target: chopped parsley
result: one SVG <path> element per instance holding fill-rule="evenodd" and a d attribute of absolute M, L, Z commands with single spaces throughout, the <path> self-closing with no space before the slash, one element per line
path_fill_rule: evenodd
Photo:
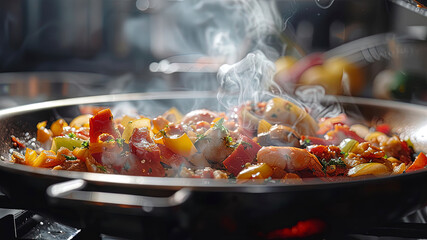
<path fill-rule="evenodd" d="M 208 140 L 207 136 L 204 134 L 197 134 L 197 140 L 195 141 L 197 141 L 206 140 L 204 139 Z"/>
<path fill-rule="evenodd" d="M 224 118 L 219 119 L 214 125 L 213 128 L 220 130 L 220 131 L 228 133 L 228 129 L 223 125 L 224 121 Z"/>
<path fill-rule="evenodd" d="M 72 133 L 70 133 L 69 132 L 68 137 L 72 138 L 76 138 L 76 134 Z"/>
<path fill-rule="evenodd" d="M 67 160 L 75 160 L 78 159 L 74 156 L 70 156 L 63 154 L 62 154 L 65 158 Z"/>
<path fill-rule="evenodd" d="M 250 148 L 254 147 L 249 143 L 244 141 L 241 141 L 241 144 L 243 144 L 245 150 L 249 148 Z"/>
<path fill-rule="evenodd" d="M 124 139 L 122 138 L 117 138 L 116 141 L 119 146 L 119 147 L 123 147 L 124 145 Z"/>
<path fill-rule="evenodd" d="M 87 141 L 83 141 L 85 142 L 82 142 L 81 146 L 84 148 L 89 148 L 89 142 Z"/>
<path fill-rule="evenodd" d="M 105 167 L 101 165 L 97 165 L 97 168 L 104 172 L 106 172 L 107 171 Z"/>
<path fill-rule="evenodd" d="M 346 165 L 342 160 L 340 156 L 338 159 L 334 159 L 334 158 L 328 161 L 327 161 L 324 159 L 323 159 L 319 162 L 321 163 L 323 172 L 327 173 L 326 172 L 327 168 L 329 166 L 335 165 L 336 166 L 341 166 L 345 167 Z"/>

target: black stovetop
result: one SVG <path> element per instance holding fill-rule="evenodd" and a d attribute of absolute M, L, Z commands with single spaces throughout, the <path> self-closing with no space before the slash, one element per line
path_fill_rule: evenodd
<path fill-rule="evenodd" d="M 33 239 L 60 240 L 64 239 L 75 240 L 95 239 L 104 240 L 125 240 L 125 238 L 116 237 L 107 235 L 88 229 L 80 229 L 69 226 L 39 215 L 31 211 L 11 209 L 0 209 L 0 233 L 1 239 Z M 427 215 L 427 207 L 426 207 L 407 216 L 392 224 L 381 227 L 376 227 L 359 232 L 349 233 L 344 236 L 340 236 L 338 239 L 363 240 L 382 240 L 389 239 L 396 240 L 423 239 L 427 239 L 427 225 L 426 221 Z M 327 237 L 317 237 L 308 238 L 311 239 L 337 239 L 336 237 L 331 238 Z"/>

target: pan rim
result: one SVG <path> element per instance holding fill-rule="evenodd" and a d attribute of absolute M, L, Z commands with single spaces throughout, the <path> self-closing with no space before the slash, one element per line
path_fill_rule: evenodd
<path fill-rule="evenodd" d="M 191 188 L 195 190 L 222 190 L 256 193 L 291 190 L 303 188 L 320 187 L 330 188 L 343 185 L 348 187 L 352 184 L 371 183 L 395 180 L 423 174 L 427 174 L 427 169 L 393 176 L 380 176 L 346 181 L 326 182 L 320 180 L 316 181 L 297 184 L 276 183 L 272 184 L 246 183 L 236 183 L 228 181 L 209 179 L 174 178 L 133 176 L 114 174 L 91 173 L 89 172 L 55 171 L 31 167 L 7 162 L 7 159 L 0 162 L 0 168 L 9 171 L 17 171 L 26 174 L 49 177 L 55 177 L 62 180 L 81 179 L 90 182 L 100 182 L 110 184 L 149 188 L 158 188 L 174 190 L 182 188 Z M 180 99 L 203 99 L 216 97 L 216 91 L 172 91 L 170 92 L 157 92 L 131 93 L 71 98 L 48 101 L 24 105 L 0 110 L 0 119 L 36 111 L 53 108 L 77 105 L 111 103 L 111 102 L 130 101 L 157 100 Z M 344 96 L 327 96 L 326 99 L 333 98 L 344 104 L 357 102 L 358 105 L 366 105 L 382 107 L 387 107 L 395 109 L 403 109 L 422 113 L 427 115 L 427 107 L 408 103 L 390 101 L 374 99 L 360 98 Z"/>

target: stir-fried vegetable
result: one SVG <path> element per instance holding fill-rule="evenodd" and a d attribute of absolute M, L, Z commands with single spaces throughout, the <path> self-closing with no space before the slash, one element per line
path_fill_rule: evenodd
<path fill-rule="evenodd" d="M 230 116 L 204 109 L 195 110 L 184 116 L 174 107 L 155 118 L 144 117 L 133 114 L 114 118 L 110 109 L 94 108 L 93 115 L 83 114 L 73 119 L 69 125 L 64 119 L 54 120 L 48 128 L 48 120 L 37 124 L 37 139 L 47 150 L 27 147 L 25 143 L 13 135 L 12 140 L 15 149 L 11 156 L 12 162 L 35 167 L 50 168 L 54 170 L 86 171 L 90 172 L 162 177 L 164 176 L 219 179 L 236 178 L 238 183 L 255 180 L 276 181 L 287 183 L 302 183 L 308 178 L 318 178 L 324 181 L 329 181 L 338 176 L 356 178 L 402 174 L 425 169 L 427 165 L 427 156 L 422 152 L 414 159 L 414 146 L 409 139 L 401 140 L 386 123 L 372 127 L 359 124 L 349 125 L 350 120 L 344 113 L 333 117 L 316 120 L 304 109 L 289 101 L 279 98 L 274 98 L 269 101 L 255 104 L 249 103 L 236 108 L 237 112 Z"/>

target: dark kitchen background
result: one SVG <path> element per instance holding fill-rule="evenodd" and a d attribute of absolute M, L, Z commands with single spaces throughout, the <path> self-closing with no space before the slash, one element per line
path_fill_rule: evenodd
<path fill-rule="evenodd" d="M 259 21 L 268 21 L 273 13 L 281 28 L 274 31 L 259 31 L 264 36 L 254 36 L 276 51 L 272 61 L 287 53 L 299 58 L 314 52 L 324 52 L 348 42 L 374 35 L 391 32 L 399 35 L 407 35 L 416 40 L 409 42 L 393 42 L 394 54 L 389 48 L 384 56 L 375 48 L 365 51 L 364 58 L 368 60 L 358 65 L 363 71 L 363 80 L 360 84 L 363 90 L 353 94 L 366 97 L 376 97 L 424 104 L 426 97 L 423 89 L 425 80 L 425 39 L 427 35 L 427 21 L 422 8 L 417 8 L 412 1 L 361 0 L 357 1 L 343 0 L 261 1 L 270 8 L 267 12 L 257 11 L 257 4 L 239 10 L 239 1 L 112 0 L 83 0 L 67 1 L 45 0 L 18 0 L 0 2 L 0 83 L 1 107 L 9 107 L 29 102 L 67 97 L 127 92 L 175 90 L 214 90 L 218 88 L 216 73 L 221 64 L 237 62 L 253 50 L 254 32 Z M 375 84 L 375 77 L 385 69 L 392 69 L 384 74 L 388 80 L 381 79 Z M 405 87 L 405 93 L 393 93 L 392 84 Z M 400 70 L 405 72 L 403 77 L 399 75 Z M 383 85 L 387 85 L 387 90 L 381 90 Z M 383 45 L 390 46 L 387 42 L 383 41 Z"/>

